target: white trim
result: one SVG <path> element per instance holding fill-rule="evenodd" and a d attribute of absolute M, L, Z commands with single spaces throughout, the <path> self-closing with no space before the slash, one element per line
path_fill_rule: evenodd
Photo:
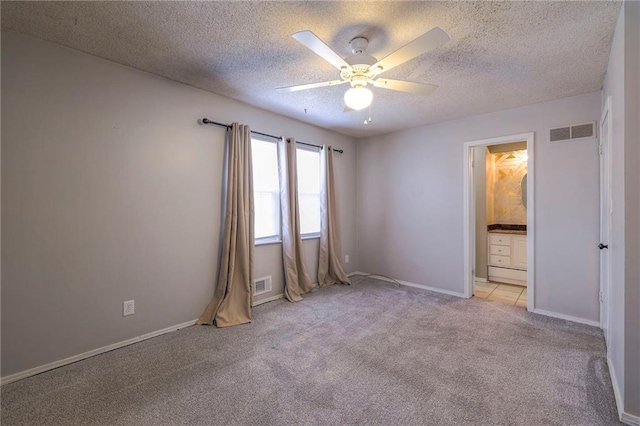
<path fill-rule="evenodd" d="M 475 258 L 475 247 L 471 248 L 471 233 L 475 233 L 475 213 L 472 208 L 475 204 L 471 199 L 474 193 L 471 189 L 473 181 L 473 157 L 471 154 L 471 146 L 469 142 L 464 144 L 463 181 L 463 244 L 464 266 L 464 297 L 469 298 L 473 295 L 475 284 L 473 278 L 473 271 L 476 267 L 473 263 Z M 472 256 L 472 249 L 474 254 Z"/>
<path fill-rule="evenodd" d="M 359 271 L 353 271 L 355 272 L 348 273 L 347 276 L 349 277 L 357 275 L 368 275 L 367 273 Z"/>
<path fill-rule="evenodd" d="M 608 355 L 607 358 L 607 363 L 609 370 L 610 375 L 613 389 L 614 393 L 614 396 L 620 420 L 622 419 L 622 415 L 624 411 L 623 401 L 620 387 L 619 386 L 615 372 L 612 360 Z"/>
<path fill-rule="evenodd" d="M 447 290 L 435 287 L 419 284 L 408 282 L 401 280 L 396 280 L 403 285 L 410 287 L 419 288 L 425 290 L 441 293 L 458 297 L 465 298 L 464 293 Z M 394 281 L 388 280 L 392 282 Z"/>
<path fill-rule="evenodd" d="M 281 244 L 282 240 L 280 236 L 276 236 L 274 237 L 266 237 L 258 239 L 255 240 L 254 246 L 258 247 L 259 246 L 274 244 Z"/>
<path fill-rule="evenodd" d="M 640 426 L 640 417 L 630 414 L 625 412 L 621 390 L 615 372 L 611 358 L 607 355 L 607 363 L 612 383 L 613 390 L 620 421 L 628 425 L 635 426 Z"/>
<path fill-rule="evenodd" d="M 284 298 L 284 293 L 280 293 L 280 294 L 259 300 L 252 303 L 252 307 L 253 307 L 269 302 Z"/>
<path fill-rule="evenodd" d="M 534 175 L 534 159 L 535 155 L 534 144 L 534 132 L 518 134 L 466 142 L 464 146 L 464 156 L 463 203 L 464 207 L 463 214 L 464 262 L 464 297 L 468 298 L 472 296 L 474 283 L 472 272 L 475 267 L 472 263 L 474 259 L 472 255 L 471 238 L 472 233 L 475 233 L 475 211 L 471 208 L 474 204 L 472 200 L 473 192 L 470 190 L 473 176 L 471 149 L 476 146 L 486 146 L 521 141 L 526 141 L 527 145 L 527 267 L 527 311 L 535 312 L 534 290 L 535 282 L 535 259 L 534 255 L 535 227 L 534 214 L 535 210 L 534 199 Z"/>
<path fill-rule="evenodd" d="M 197 320 L 192 320 L 149 333 L 119 342 L 56 361 L 16 373 L 0 378 L 0 386 L 29 377 L 60 367 L 70 364 L 104 353 L 136 343 L 194 325 Z M 265 303 L 283 298 L 284 294 L 283 293 L 263 299 L 253 303 L 252 306 L 257 306 Z"/>
<path fill-rule="evenodd" d="M 320 239 L 320 233 L 319 232 L 315 233 L 301 234 L 301 239 L 303 240 Z"/>
<path fill-rule="evenodd" d="M 535 239 L 535 205 L 534 201 L 535 187 L 535 169 L 534 165 L 535 151 L 535 142 L 534 133 L 530 132 L 527 138 L 527 301 L 527 310 L 532 311 L 536 308 L 534 303 L 535 295 L 534 289 L 535 283 L 535 247 L 534 243 Z"/>
<path fill-rule="evenodd" d="M 620 415 L 620 421 L 628 425 L 635 426 L 640 426 L 640 417 L 624 412 L 623 411 Z"/>
<path fill-rule="evenodd" d="M 602 185 L 604 184 L 607 189 L 608 200 L 605 200 L 607 207 L 606 213 L 607 217 L 607 241 L 600 241 L 600 243 L 605 243 L 611 246 L 612 234 L 612 191 L 612 162 L 613 128 L 612 115 L 611 111 L 612 105 L 612 97 L 608 95 L 601 117 L 600 126 L 596 126 L 599 131 L 598 139 L 599 151 L 599 170 L 602 176 L 603 157 L 604 153 L 600 152 L 602 145 L 602 128 L 605 118 L 607 118 L 607 135 L 608 139 L 607 143 L 606 162 L 605 166 L 607 171 L 606 177 L 600 176 L 600 188 L 599 186 L 600 197 L 599 201 L 600 209 L 599 226 L 602 227 Z M 600 276 L 599 291 L 602 295 L 606 304 L 604 307 L 605 315 L 600 317 L 600 327 L 603 331 L 607 350 L 607 356 L 609 356 L 611 351 L 610 346 L 610 340 L 611 296 L 612 270 L 611 253 L 609 249 L 604 254 L 607 267 L 605 282 L 605 288 L 603 293 L 602 273 Z M 599 314 L 601 314 L 603 309 L 599 296 Z M 602 239 L 602 231 L 600 228 L 599 239 Z M 600 256 L 604 255 L 601 250 Z"/>
<path fill-rule="evenodd" d="M 443 289 L 426 285 L 413 283 L 401 280 L 397 280 L 392 278 L 385 277 L 381 275 L 371 274 L 363 272 L 353 272 L 347 276 L 360 275 L 371 276 L 377 279 L 393 283 L 399 283 L 405 286 L 417 288 L 429 291 L 437 292 L 462 298 L 466 296 L 462 293 Z"/>
<path fill-rule="evenodd" d="M 485 278 L 477 277 L 476 275 L 475 280 L 477 282 L 486 283 L 489 281 Z"/>
<path fill-rule="evenodd" d="M 540 309 L 534 309 L 533 312 L 534 313 L 555 318 L 561 319 L 578 323 L 596 327 L 599 329 L 600 325 L 599 321 L 590 320 L 559 313 L 544 310 Z"/>
<path fill-rule="evenodd" d="M 16 381 L 32 376 L 88 358 L 136 343 L 174 331 L 194 325 L 197 320 L 193 320 L 172 326 L 123 341 L 92 350 L 43 365 L 6 376 L 0 379 L 0 385 L 4 385 Z"/>

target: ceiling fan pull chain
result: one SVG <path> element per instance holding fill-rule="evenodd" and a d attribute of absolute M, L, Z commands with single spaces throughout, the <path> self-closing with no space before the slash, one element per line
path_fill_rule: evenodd
<path fill-rule="evenodd" d="M 364 123 L 366 125 L 372 122 L 371 113 L 371 105 L 369 105 L 368 114 L 368 118 L 365 118 Z"/>

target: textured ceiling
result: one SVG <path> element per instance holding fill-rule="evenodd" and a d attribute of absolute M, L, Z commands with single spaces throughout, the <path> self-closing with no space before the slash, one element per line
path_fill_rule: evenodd
<path fill-rule="evenodd" d="M 310 123 L 356 137 L 362 137 L 600 90 L 606 70 L 613 31 L 620 6 L 619 2 L 225 2 L 10 2 L 2 1 L 2 27 L 25 33 L 232 98 Z M 372 124 L 362 124 L 367 112 L 343 112 L 343 95 L 346 85 L 289 93 L 275 92 L 276 87 L 338 79 L 339 72 L 290 36 L 297 31 L 311 30 L 343 57 L 351 55 L 348 42 L 356 36 L 364 36 L 371 40 L 367 52 L 379 59 L 436 26 L 449 33 L 451 41 L 444 46 L 384 73 L 383 77 L 408 80 L 439 85 L 439 90 L 427 97 L 373 88 Z"/>

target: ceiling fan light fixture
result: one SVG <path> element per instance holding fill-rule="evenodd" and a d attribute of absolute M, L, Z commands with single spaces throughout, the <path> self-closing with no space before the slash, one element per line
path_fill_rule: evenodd
<path fill-rule="evenodd" d="M 373 96 L 372 91 L 363 86 L 357 86 L 351 88 L 345 93 L 344 98 L 345 104 L 350 108 L 355 110 L 359 110 L 363 109 L 367 107 L 371 104 Z"/>

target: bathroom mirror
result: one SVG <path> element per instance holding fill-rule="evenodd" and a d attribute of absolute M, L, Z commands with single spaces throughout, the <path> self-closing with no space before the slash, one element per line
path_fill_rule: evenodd
<path fill-rule="evenodd" d="M 527 208 L 527 174 L 525 173 L 521 181 L 521 201 L 524 207 Z"/>

